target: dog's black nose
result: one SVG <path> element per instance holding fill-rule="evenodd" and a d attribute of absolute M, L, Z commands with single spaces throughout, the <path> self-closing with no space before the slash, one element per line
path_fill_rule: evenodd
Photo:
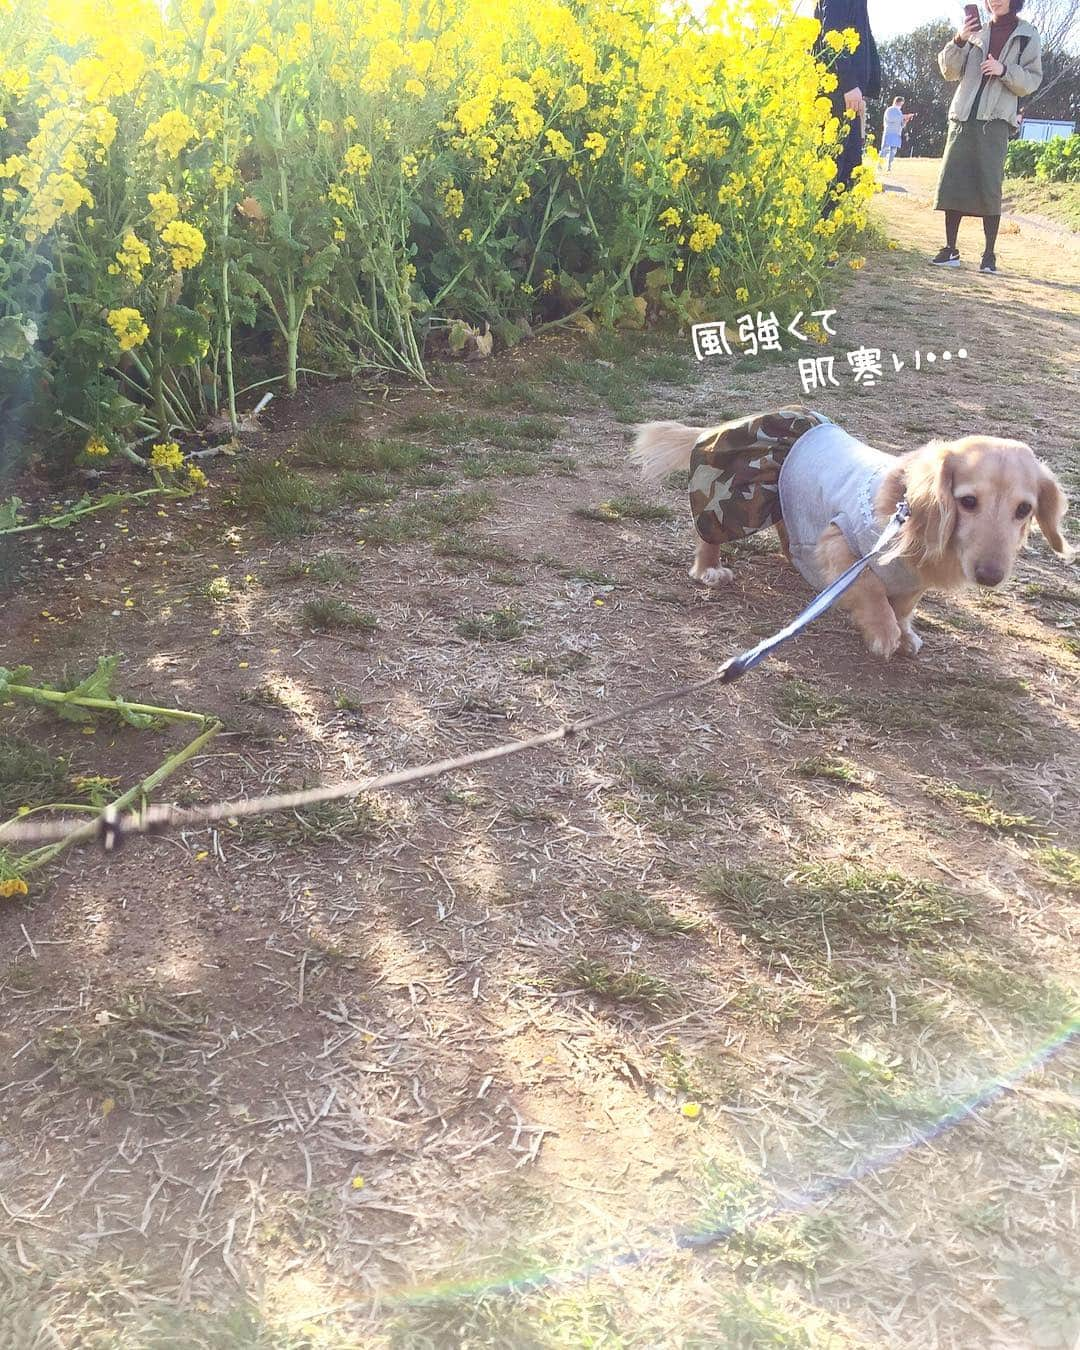
<path fill-rule="evenodd" d="M 976 582 L 982 586 L 992 587 L 1000 584 L 1004 577 L 1004 570 L 998 565 L 983 564 L 975 567 L 974 573 Z"/>

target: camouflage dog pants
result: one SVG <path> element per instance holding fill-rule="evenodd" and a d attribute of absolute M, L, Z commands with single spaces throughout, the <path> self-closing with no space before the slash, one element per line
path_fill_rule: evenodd
<path fill-rule="evenodd" d="M 803 406 L 790 406 L 773 412 L 757 414 L 716 427 L 698 442 L 691 456 L 689 489 L 691 510 L 698 534 L 708 543 L 719 544 L 738 540 L 781 521 L 778 478 L 784 459 L 797 440 L 814 427 L 832 420 Z"/>

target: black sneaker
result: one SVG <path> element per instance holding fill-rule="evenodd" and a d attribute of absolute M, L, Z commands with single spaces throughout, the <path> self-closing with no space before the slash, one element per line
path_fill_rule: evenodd
<path fill-rule="evenodd" d="M 960 267 L 960 255 L 957 249 L 946 246 L 942 248 L 936 256 L 930 261 L 934 265 L 956 267 Z"/>
<path fill-rule="evenodd" d="M 990 252 L 985 252 L 980 265 L 980 272 L 984 273 L 997 274 L 996 258 L 994 253 Z"/>

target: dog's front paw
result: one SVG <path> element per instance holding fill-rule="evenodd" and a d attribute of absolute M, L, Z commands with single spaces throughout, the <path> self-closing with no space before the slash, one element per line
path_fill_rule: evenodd
<path fill-rule="evenodd" d="M 922 638 L 909 626 L 902 629 L 899 651 L 901 655 L 912 658 L 917 657 L 924 644 Z"/>
<path fill-rule="evenodd" d="M 719 566 L 700 569 L 696 565 L 690 569 L 688 576 L 693 580 L 697 581 L 706 586 L 715 588 L 732 581 L 734 575 L 731 569 Z"/>
<path fill-rule="evenodd" d="M 883 625 L 872 630 L 864 630 L 863 637 L 868 651 L 877 658 L 884 660 L 891 659 L 897 652 L 901 645 L 902 635 L 898 624 L 894 622 L 891 626 Z"/>

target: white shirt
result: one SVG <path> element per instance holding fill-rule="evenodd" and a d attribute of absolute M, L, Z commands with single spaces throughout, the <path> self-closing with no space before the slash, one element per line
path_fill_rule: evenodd
<path fill-rule="evenodd" d="M 904 122 L 904 114 L 901 108 L 891 106 L 885 109 L 884 116 L 884 127 L 886 131 L 890 131 L 902 134 Z"/>
<path fill-rule="evenodd" d="M 895 457 L 867 446 L 831 422 L 812 428 L 796 441 L 781 465 L 778 482 L 782 517 L 788 535 L 792 561 L 803 577 L 820 591 L 832 579 L 823 574 L 817 561 L 817 544 L 828 525 L 836 523 L 856 558 L 872 550 L 886 523 L 874 514 L 874 500 L 884 475 L 896 465 Z M 891 597 L 923 589 L 911 569 L 903 562 L 882 563 L 879 559 L 870 564 Z"/>

